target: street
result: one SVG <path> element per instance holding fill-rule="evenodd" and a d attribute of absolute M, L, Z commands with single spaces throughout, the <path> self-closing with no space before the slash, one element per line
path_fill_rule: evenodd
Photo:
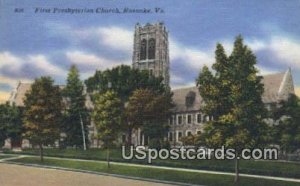
<path fill-rule="evenodd" d="M 17 165 L 7 164 L 0 163 L 0 185 L 3 186 L 142 186 L 167 186 L 166 184 L 154 183 L 136 180 L 127 179 L 108 176 L 97 175 L 75 172 L 58 170 L 41 168 L 30 167 Z"/>

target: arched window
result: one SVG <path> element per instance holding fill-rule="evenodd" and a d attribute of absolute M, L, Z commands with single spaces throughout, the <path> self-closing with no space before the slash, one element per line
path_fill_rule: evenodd
<path fill-rule="evenodd" d="M 140 52 L 140 60 L 145 60 L 146 58 L 147 44 L 147 43 L 146 39 L 143 39 L 141 43 Z"/>
<path fill-rule="evenodd" d="M 148 59 L 155 59 L 155 40 L 156 39 L 152 38 L 149 40 L 148 55 Z"/>

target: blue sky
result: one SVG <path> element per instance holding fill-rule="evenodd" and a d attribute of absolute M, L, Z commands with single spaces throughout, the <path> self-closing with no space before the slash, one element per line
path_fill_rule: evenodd
<path fill-rule="evenodd" d="M 72 63 L 79 67 L 83 79 L 93 75 L 96 69 L 103 70 L 121 64 L 131 64 L 134 25 L 138 22 L 142 24 L 163 21 L 169 31 L 171 68 L 171 84 L 173 88 L 193 85 L 200 68 L 204 65 L 210 66 L 214 61 L 214 49 L 217 42 L 222 43 L 229 55 L 235 37 L 241 33 L 246 43 L 256 54 L 259 68 L 262 74 L 281 72 L 291 66 L 296 87 L 300 87 L 300 0 L 250 1 L 227 0 L 221 1 L 198 0 L 192 1 L 176 1 L 166 0 L 162 1 L 148 0 L 132 1 L 117 0 L 95 1 L 77 0 L 61 1 L 57 0 L 45 1 L 32 1 L 0 0 L 0 101 L 8 98 L 10 92 L 16 85 L 18 81 L 29 82 L 42 75 L 51 75 L 58 84 L 64 84 L 68 69 Z M 102 14 L 92 13 L 72 14 L 66 13 L 43 13 L 39 11 L 35 13 L 36 8 L 50 8 L 52 12 L 54 8 L 85 8 L 94 10 L 98 8 L 119 8 L 122 12 L 123 8 L 144 8 L 153 10 L 157 8 L 163 9 L 164 13 L 152 13 L 148 14 L 134 13 L 121 14 L 111 13 Z M 15 13 L 15 8 L 24 8 L 24 13 Z"/>

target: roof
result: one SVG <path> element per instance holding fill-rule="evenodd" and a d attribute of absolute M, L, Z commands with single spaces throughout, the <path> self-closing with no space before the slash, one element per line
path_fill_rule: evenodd
<path fill-rule="evenodd" d="M 175 112 L 182 112 L 195 111 L 199 110 L 202 102 L 202 99 L 199 93 L 198 87 L 195 86 L 187 88 L 183 88 L 172 90 L 173 94 L 173 101 L 175 105 L 175 106 L 173 110 Z M 281 87 L 288 72 L 282 72 L 284 73 L 279 73 L 267 75 L 263 76 L 262 82 L 264 85 L 264 92 L 262 96 L 262 99 L 264 103 L 271 103 L 278 102 L 280 98 L 279 96 L 279 92 L 280 88 Z M 190 107 L 186 105 L 186 98 L 190 93 L 191 92 L 195 92 L 196 94 L 195 100 L 192 106 L 190 106 Z"/>
<path fill-rule="evenodd" d="M 202 99 L 196 86 L 193 87 L 183 88 L 172 90 L 173 94 L 173 101 L 175 105 L 173 112 L 182 112 L 195 111 L 199 110 L 202 102 Z M 284 73 L 279 73 L 267 75 L 263 76 L 262 82 L 264 85 L 264 89 L 265 89 L 263 94 L 262 99 L 264 103 L 272 103 L 280 101 L 280 93 L 283 86 L 287 82 L 285 82 L 289 74 L 292 79 L 290 71 L 288 71 Z M 16 89 L 12 94 L 9 102 L 14 103 L 18 106 L 24 106 L 23 100 L 25 97 L 26 92 L 30 90 L 31 84 L 29 83 L 19 83 Z M 88 109 L 93 109 L 93 104 L 89 95 L 87 93 L 86 98 L 86 102 L 85 104 Z M 192 94 L 196 96 L 192 96 L 193 103 L 189 105 L 186 102 L 187 97 L 191 97 Z M 65 86 L 60 86 L 61 89 Z"/>
<path fill-rule="evenodd" d="M 173 110 L 174 112 L 178 112 L 199 110 L 201 103 L 202 99 L 199 93 L 198 87 L 194 86 L 194 87 L 185 88 L 177 89 L 173 90 L 173 101 L 175 105 L 175 106 Z M 193 92 L 197 93 L 195 95 L 194 103 L 190 106 L 187 106 L 186 103 L 186 96 L 190 95 L 192 91 Z"/>
<path fill-rule="evenodd" d="M 264 92 L 262 98 L 263 102 L 265 103 L 269 103 L 278 101 L 278 95 L 279 89 L 284 78 L 285 73 L 283 72 L 281 73 L 279 73 L 267 75 L 263 76 L 262 82 L 264 85 Z"/>
<path fill-rule="evenodd" d="M 31 83 L 19 83 L 15 91 L 14 90 L 11 96 L 10 101 L 11 103 L 15 103 L 16 107 L 17 106 L 23 107 L 24 105 L 24 100 L 23 100 L 25 97 L 26 92 L 28 92 L 31 88 Z"/>
<path fill-rule="evenodd" d="M 30 92 L 31 87 L 31 83 L 19 83 L 17 87 L 12 93 L 10 100 L 9 100 L 12 105 L 13 102 L 16 106 L 23 107 L 24 107 L 24 101 L 25 95 L 29 90 Z M 86 108 L 91 109 L 93 108 L 93 104 L 89 95 L 86 95 L 86 100 L 85 104 Z M 59 88 L 62 89 L 66 86 L 63 85 L 59 85 Z M 64 99 L 63 101 L 65 101 Z"/>

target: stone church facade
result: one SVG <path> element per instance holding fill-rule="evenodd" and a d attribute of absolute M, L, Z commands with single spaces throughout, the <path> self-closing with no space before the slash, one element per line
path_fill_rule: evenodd
<path fill-rule="evenodd" d="M 142 70 L 147 70 L 155 76 L 163 76 L 165 85 L 169 85 L 169 71 L 170 67 L 169 56 L 169 52 L 168 31 L 163 23 L 148 24 L 142 26 L 136 23 L 135 30 L 132 63 L 132 67 Z M 170 127 L 167 138 L 171 145 L 182 145 L 180 138 L 185 136 L 194 135 L 202 131 L 206 122 L 212 119 L 211 117 L 203 114 L 200 110 L 203 101 L 198 91 L 198 87 L 193 87 L 176 89 L 172 90 L 173 94 L 173 101 L 175 105 L 172 111 L 172 115 L 169 121 Z M 286 100 L 290 94 L 294 94 L 293 79 L 290 68 L 285 72 L 263 76 L 262 82 L 264 85 L 265 90 L 262 99 L 268 109 L 277 105 L 282 100 Z M 9 102 L 17 106 L 21 107 L 25 106 L 23 101 L 26 92 L 30 89 L 31 84 L 21 83 L 21 81 L 12 93 Z M 147 143 L 142 131 L 139 129 L 132 134 L 132 143 L 136 145 L 143 145 Z M 89 128 L 89 138 L 91 147 L 98 147 L 99 141 L 94 139 L 94 134 L 96 134 L 95 127 L 92 122 Z M 94 108 L 89 96 L 87 96 L 86 103 L 86 107 L 91 110 Z M 27 142 L 22 144 L 25 147 L 31 145 Z M 127 137 L 121 136 L 120 142 Z"/>

